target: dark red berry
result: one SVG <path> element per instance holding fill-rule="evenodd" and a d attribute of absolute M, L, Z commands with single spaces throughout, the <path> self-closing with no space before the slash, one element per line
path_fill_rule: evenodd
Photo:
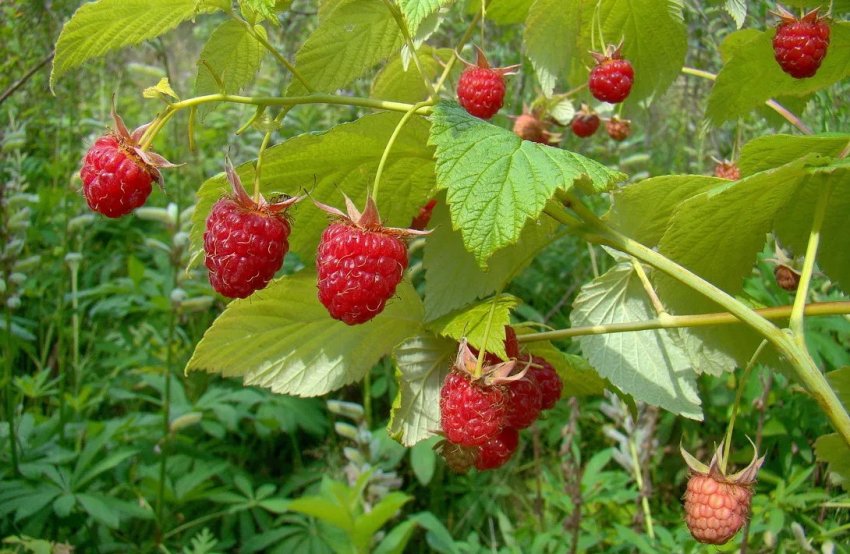
<path fill-rule="evenodd" d="M 488 470 L 500 467 L 508 461 L 516 450 L 518 445 L 518 430 L 508 427 L 498 434 L 484 443 L 480 448 L 477 459 L 475 461 L 475 467 L 479 470 Z"/>
<path fill-rule="evenodd" d="M 436 444 L 435 449 L 439 455 L 443 458 L 447 465 L 453 472 L 462 474 L 465 473 L 474 466 L 479 454 L 479 447 L 472 447 L 459 445 L 448 440 L 443 440 Z"/>
<path fill-rule="evenodd" d="M 437 200 L 435 199 L 431 199 L 424 205 L 420 209 L 417 215 L 412 219 L 410 228 L 416 230 L 424 230 L 430 221 L 434 207 L 436 206 Z"/>
<path fill-rule="evenodd" d="M 600 101 L 611 103 L 618 103 L 624 101 L 628 96 L 634 82 L 634 71 L 630 62 L 622 58 L 618 48 L 608 55 L 594 54 L 597 64 L 590 72 L 588 84 L 591 94 Z"/>
<path fill-rule="evenodd" d="M 546 410 L 551 409 L 561 397 L 563 387 L 563 383 L 554 367 L 541 357 L 532 356 L 532 364 L 526 375 L 535 379 L 542 395 L 541 409 Z"/>
<path fill-rule="evenodd" d="M 506 336 L 504 343 L 506 352 L 509 359 L 515 359 L 519 358 L 519 344 L 515 330 L 510 326 L 506 324 L 505 329 Z"/>
<path fill-rule="evenodd" d="M 600 119 L 595 112 L 582 110 L 577 113 L 576 114 L 571 123 L 571 128 L 574 134 L 581 138 L 585 138 L 593 135 L 597 130 L 600 124 Z"/>
<path fill-rule="evenodd" d="M 830 39 L 830 28 L 827 22 L 819 17 L 816 10 L 811 11 L 802 18 L 798 19 L 784 9 L 780 9 L 779 13 L 781 20 L 777 27 L 776 33 L 773 39 L 774 55 L 782 70 L 797 79 L 809 78 L 815 75 L 826 55 Z"/>
<path fill-rule="evenodd" d="M 621 119 L 615 116 L 606 122 L 606 132 L 608 133 L 609 137 L 616 141 L 621 142 L 628 138 L 631 133 L 631 124 L 630 120 Z"/>
<path fill-rule="evenodd" d="M 505 425 L 519 430 L 529 427 L 539 416 L 542 405 L 542 394 L 535 377 L 527 377 L 507 383 L 506 387 L 508 391 L 507 409 Z"/>
<path fill-rule="evenodd" d="M 480 446 L 500 432 L 504 425 L 507 393 L 502 386 L 487 386 L 470 380 L 469 376 L 458 371 L 452 371 L 447 376 L 441 389 L 440 398 L 441 425 L 445 435 L 451 442 L 465 446 Z"/>
<path fill-rule="evenodd" d="M 799 272 L 784 264 L 780 264 L 775 267 L 774 272 L 775 279 L 779 287 L 790 292 L 796 291 L 799 285 L 801 276 Z"/>
<path fill-rule="evenodd" d="M 86 154 L 80 174 L 83 185 L 83 192 L 88 205 L 91 209 L 108 217 L 115 218 L 125 215 L 144 204 L 152 190 L 151 184 L 154 179 L 154 173 L 145 163 L 135 157 L 126 149 L 122 147 L 118 137 L 111 134 L 99 138 Z"/>
<path fill-rule="evenodd" d="M 285 256 L 289 249 L 288 237 L 292 228 L 282 211 L 299 199 L 295 198 L 269 205 L 262 197 L 259 202 L 254 202 L 244 191 L 238 177 L 228 162 L 227 169 L 234 195 L 218 199 L 207 219 L 204 237 L 205 264 L 209 271 L 210 282 L 215 290 L 226 297 L 235 298 L 245 298 L 255 291 L 264 288 L 281 267 Z"/>

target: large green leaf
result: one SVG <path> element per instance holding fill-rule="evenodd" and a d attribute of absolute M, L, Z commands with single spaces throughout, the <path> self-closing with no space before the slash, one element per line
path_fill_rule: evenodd
<path fill-rule="evenodd" d="M 200 95 L 219 92 L 231 94 L 238 92 L 248 85 L 252 83 L 259 68 L 266 50 L 262 45 L 248 30 L 244 24 L 234 20 L 228 20 L 215 29 L 204 46 L 198 61 L 198 70 L 195 82 L 195 94 Z M 265 29 L 258 25 L 255 29 L 261 36 L 265 36 Z"/>
<path fill-rule="evenodd" d="M 396 296 L 376 318 L 362 325 L 350 326 L 332 319 L 316 297 L 316 273 L 303 271 L 274 281 L 266 288 L 245 299 L 233 301 L 204 334 L 187 366 L 186 371 L 201 370 L 218 373 L 224 376 L 242 376 L 245 384 L 267 387 L 275 392 L 303 396 L 321 395 L 361 379 L 378 360 L 403 340 L 420 332 L 423 309 L 415 290 L 406 281 L 399 285 Z"/>
<path fill-rule="evenodd" d="M 696 175 L 672 175 L 650 178 L 618 189 L 613 193 L 611 209 L 605 217 L 612 226 L 634 239 L 648 246 L 656 246 L 665 232 L 676 206 L 681 202 L 695 195 L 728 181 L 713 177 Z"/>
<path fill-rule="evenodd" d="M 811 153 L 815 153 L 831 157 L 837 156 L 850 142 L 850 134 L 844 132 L 804 136 L 779 134 L 758 137 L 743 146 L 738 164 L 744 176 L 783 165 L 795 159 L 803 157 Z"/>
<path fill-rule="evenodd" d="M 95 57 L 102 56 L 111 51 L 156 37 L 168 31 L 197 13 L 198 0 L 100 0 L 83 4 L 64 26 L 57 42 L 50 82 L 52 87 L 56 80 L 68 71 Z M 213 9 L 206 6 L 205 11 Z"/>
<path fill-rule="evenodd" d="M 320 21 L 319 25 L 296 53 L 296 66 L 299 72 L 317 92 L 332 92 L 346 85 L 401 48 L 403 41 L 401 32 L 389 9 L 381 2 L 370 0 L 344 0 L 341 4 Z M 303 94 L 307 91 L 299 80 L 294 79 L 288 89 L 287 94 L 294 97 Z"/>
<path fill-rule="evenodd" d="M 806 79 L 796 79 L 784 73 L 774 59 L 772 44 L 773 31 L 756 33 L 748 32 L 753 37 L 748 41 L 739 41 L 730 51 L 731 56 L 718 75 L 710 96 L 707 109 L 707 116 L 713 124 L 718 125 L 725 121 L 743 116 L 769 99 L 778 96 L 803 96 L 829 86 L 850 76 L 850 56 L 843 53 L 850 51 L 850 22 L 837 22 L 832 25 L 831 40 L 828 53 L 816 75 Z"/>
<path fill-rule="evenodd" d="M 602 0 L 600 13 L 605 41 L 616 43 L 623 38 L 623 56 L 632 63 L 635 73 L 635 80 L 628 101 L 632 102 L 662 94 L 675 80 L 684 64 L 687 47 L 687 33 L 682 14 L 682 0 Z"/>
<path fill-rule="evenodd" d="M 343 206 L 342 192 L 351 197 L 360 208 L 364 207 L 367 188 L 372 184 L 379 160 L 388 140 L 402 115 L 393 113 L 382 113 L 366 116 L 354 122 L 339 125 L 324 133 L 301 135 L 265 150 L 262 169 L 261 190 L 268 198 L 274 191 L 298 195 L 306 188 L 316 200 L 339 207 Z M 423 118 L 412 117 L 397 137 L 384 170 L 378 204 L 384 224 L 399 227 L 407 227 L 421 205 L 427 201 L 434 186 L 434 163 L 430 148 L 426 147 L 428 124 Z M 290 247 L 306 264 L 313 260 L 321 232 L 327 225 L 327 216 L 307 199 L 288 211 L 293 220 L 293 231 L 290 237 Z M 197 192 L 198 203 L 192 218 L 193 224 L 191 236 L 193 250 L 198 253 L 202 248 L 205 222 L 213 204 L 229 190 L 222 174 L 206 181 Z M 245 184 L 250 186 L 254 177 L 253 164 L 242 164 L 237 170 Z"/>
<path fill-rule="evenodd" d="M 817 460 L 828 463 L 829 470 L 839 475 L 842 479 L 841 484 L 844 489 L 850 491 L 850 445 L 837 433 L 834 433 L 821 436 L 816 440 L 814 446 Z"/>
<path fill-rule="evenodd" d="M 406 70 L 401 54 L 386 64 L 376 76 L 372 84 L 372 97 L 395 101 L 415 103 L 427 98 L 429 93 L 422 77 L 414 64 L 410 63 Z M 424 44 L 417 52 L 420 63 L 429 79 L 434 80 L 438 74 L 442 72 L 443 64 L 455 55 L 451 49 L 434 49 Z"/>
<path fill-rule="evenodd" d="M 487 21 L 496 23 L 502 25 L 516 24 L 524 21 L 534 0 L 491 0 L 487 3 L 486 14 Z M 481 0 L 470 0 L 467 5 L 467 14 L 473 14 L 481 11 Z"/>
<path fill-rule="evenodd" d="M 695 382 L 696 376 L 688 356 L 680 346 L 676 332 L 661 329 L 634 332 L 584 336 L 578 339 L 584 354 L 595 369 L 617 387 L 637 399 L 693 419 L 703 419 Z M 584 286 L 575 301 L 571 317 L 572 327 L 589 326 L 652 319 L 656 315 L 643 286 L 629 262 L 619 264 L 603 275 Z"/>
<path fill-rule="evenodd" d="M 525 25 L 524 38 L 526 53 L 533 65 L 544 94 L 551 97 L 559 76 L 565 75 L 571 63 L 575 58 L 584 56 L 586 52 L 578 51 L 577 42 L 583 24 L 588 24 L 593 11 L 583 8 L 583 4 L 590 4 L 579 0 L 568 1 L 560 0 L 535 0 L 529 10 Z"/>
<path fill-rule="evenodd" d="M 607 189 L 622 176 L 592 160 L 568 151 L 522 140 L 512 132 L 471 116 L 456 103 L 442 102 L 436 107 L 432 120 L 430 143 L 436 146 L 436 170 L 438 187 L 447 190 L 447 201 L 451 210 L 453 228 L 460 229 L 466 249 L 473 253 L 479 265 L 485 269 L 488 258 L 496 251 L 517 242 L 528 220 L 536 220 L 557 189 L 570 190 L 575 183 L 597 191 Z"/>
<path fill-rule="evenodd" d="M 451 3 L 455 0 L 396 0 L 406 21 L 411 36 L 415 36 L 421 24 L 426 18 L 434 13 L 441 7 Z"/>
<path fill-rule="evenodd" d="M 394 402 L 387 430 L 392 437 L 406 446 L 411 446 L 433 435 L 441 429 L 441 419 L 439 405 L 441 387 L 457 355 L 458 346 L 456 341 L 427 334 L 413 337 L 406 340 L 395 349 L 394 355 L 399 383 L 399 392 Z"/>
<path fill-rule="evenodd" d="M 562 397 L 597 395 L 601 395 L 606 388 L 606 384 L 597 371 L 583 358 L 579 356 L 562 352 L 548 341 L 536 341 L 538 342 L 525 343 L 521 344 L 523 350 L 533 355 L 542 357 L 556 369 L 563 383 Z"/>
<path fill-rule="evenodd" d="M 504 288 L 516 276 L 531 263 L 534 257 L 555 238 L 556 224 L 548 218 L 526 226 L 517 244 L 496 252 L 488 261 L 488 271 L 482 271 L 476 262 L 474 256 L 465 249 L 460 233 L 452 230 L 448 208 L 441 200 L 434 209 L 431 220 L 432 234 L 428 236 L 425 247 L 423 264 L 426 271 L 425 284 L 425 307 L 427 320 L 432 320 Z"/>
<path fill-rule="evenodd" d="M 449 337 L 458 341 L 465 337 L 473 347 L 493 353 L 503 359 L 507 358 L 504 344 L 505 336 L 505 325 L 510 324 L 510 312 L 521 302 L 517 297 L 507 294 L 502 294 L 493 298 L 444 316 L 430 323 L 428 328 L 441 336 Z"/>

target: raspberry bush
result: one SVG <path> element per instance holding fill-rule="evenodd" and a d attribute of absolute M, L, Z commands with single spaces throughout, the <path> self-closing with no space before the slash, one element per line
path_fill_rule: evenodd
<path fill-rule="evenodd" d="M 65 25 L 56 46 L 50 82 L 55 83 L 89 60 L 160 36 L 185 22 L 217 17 L 222 21 L 203 43 L 193 84 L 161 81 L 143 91 L 153 121 L 130 135 L 119 121 L 82 161 L 82 191 L 91 209 L 115 218 L 143 205 L 160 173 L 168 195 L 168 173 L 182 171 L 151 152 L 156 138 L 177 131 L 174 116 L 188 117 L 186 151 L 212 110 L 227 103 L 249 108 L 231 130 L 260 129 L 264 135 L 253 160 L 245 160 L 229 176 L 213 175 L 198 188 L 189 241 L 194 263 L 205 258 L 214 290 L 234 299 L 207 330 L 185 369 L 242 378 L 244 384 L 296 396 L 321 396 L 362 380 L 381 359 L 391 360 L 398 390 L 387 428 L 391 437 L 409 448 L 430 439 L 452 470 L 491 470 L 514 463 L 538 417 L 557 418 L 560 398 L 615 393 L 628 405 L 652 406 L 698 422 L 710 397 L 698 389 L 698 378 L 760 364 L 793 377 L 802 392 L 812 397 L 834 430 L 815 441 L 816 456 L 847 482 L 850 439 L 846 369 L 827 379 L 808 347 L 806 322 L 817 315 L 850 313 L 845 302 L 813 303 L 812 276 L 821 271 L 834 287 L 845 289 L 850 279 L 844 224 L 850 193 L 850 132 L 814 133 L 805 120 L 804 101 L 850 77 L 850 30 L 845 3 L 835 2 L 824 19 L 805 15 L 813 30 L 771 15 L 748 15 L 740 2 L 726 3 L 740 30 L 729 19 L 719 68 L 692 68 L 684 7 L 678 2 L 630 2 L 492 1 L 486 10 L 445 0 L 347 0 L 319 3 L 313 30 L 294 53 L 277 49 L 271 30 L 287 18 L 292 2 L 187 0 L 140 3 L 103 0 L 84 4 Z M 666 93 L 696 79 L 713 81 L 705 102 L 706 132 L 726 134 L 739 119 L 766 118 L 784 130 L 730 146 L 736 164 L 712 175 L 659 175 L 634 177 L 597 159 L 594 148 L 620 148 L 643 137 L 649 148 L 669 148 L 651 143 L 651 112 Z M 505 291 L 531 261 L 564 234 L 605 250 L 604 271 L 578 287 L 567 328 L 551 329 L 522 299 Z M 767 237 L 802 261 L 789 302 L 764 309 L 744 288 Z M 693 476 L 684 507 L 694 536 L 728 540 L 742 527 L 750 506 L 722 529 L 704 522 L 714 507 L 712 474 Z M 519 66 L 493 69 L 483 56 L 466 69 L 460 55 L 498 50 L 488 42 L 487 25 L 520 26 L 524 49 L 498 61 Z M 278 140 L 292 113 L 334 106 L 350 107 L 333 127 Z M 271 91 L 255 75 L 267 63 L 290 76 L 284 89 Z M 649 510 L 643 505 L 643 530 L 655 541 Z M 449 22 L 464 29 L 453 43 L 447 42 Z M 599 137 L 599 112 L 614 143 Z M 573 133 L 549 133 L 556 126 L 571 126 Z M 281 271 L 285 254 L 299 261 Z M 344 194 L 349 213 L 334 209 Z M 703 114 L 693 114 L 693 129 L 699 128 Z"/>

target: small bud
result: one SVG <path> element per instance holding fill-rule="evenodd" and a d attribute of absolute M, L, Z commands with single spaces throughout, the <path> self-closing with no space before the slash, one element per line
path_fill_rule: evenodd
<path fill-rule="evenodd" d="M 343 416 L 358 422 L 364 418 L 365 413 L 364 409 L 360 404 L 335 400 L 328 400 L 327 403 L 328 410 L 337 415 Z"/>
<path fill-rule="evenodd" d="M 6 304 L 10 310 L 14 310 L 20 308 L 21 304 L 21 300 L 19 296 L 12 296 L 7 299 Z"/>
<path fill-rule="evenodd" d="M 171 423 L 169 427 L 171 433 L 176 433 L 182 429 L 193 425 L 201 421 L 203 417 L 203 414 L 199 412 L 190 412 L 174 419 Z"/>
<path fill-rule="evenodd" d="M 22 273 L 18 272 L 14 272 L 9 275 L 8 278 L 9 283 L 19 286 L 26 281 L 26 275 Z"/>
<path fill-rule="evenodd" d="M 188 295 L 186 291 L 180 288 L 176 288 L 171 291 L 170 298 L 172 305 L 176 307 L 180 306 L 183 302 L 187 299 Z"/>
<path fill-rule="evenodd" d="M 337 422 L 334 426 L 335 432 L 341 436 L 355 442 L 359 443 L 360 436 L 357 427 L 347 423 L 341 422 Z"/>

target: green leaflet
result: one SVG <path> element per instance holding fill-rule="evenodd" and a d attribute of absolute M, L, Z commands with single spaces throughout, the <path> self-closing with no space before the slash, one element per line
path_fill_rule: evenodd
<path fill-rule="evenodd" d="M 260 42 L 254 38 L 244 25 L 234 20 L 228 20 L 215 29 L 204 46 L 198 61 L 198 71 L 195 82 L 195 94 L 201 95 L 219 92 L 229 94 L 236 93 L 253 82 L 266 51 Z M 254 28 L 261 36 L 265 36 L 265 30 L 261 25 Z"/>
<path fill-rule="evenodd" d="M 472 346 L 495 354 L 504 360 L 508 357 L 504 347 L 505 334 L 504 326 L 510 323 L 510 311 L 520 304 L 520 299 L 508 294 L 502 294 L 444 316 L 430 323 L 427 327 L 439 335 L 452 338 L 458 341 L 465 337 Z M 485 344 L 485 336 L 488 330 L 488 321 L 490 321 L 489 335 Z M 493 313 L 491 319 L 491 308 Z"/>
<path fill-rule="evenodd" d="M 69 70 L 79 66 L 91 58 L 102 56 L 111 51 L 156 37 L 174 28 L 180 23 L 193 17 L 199 10 L 212 12 L 215 8 L 206 5 L 201 9 L 197 0 L 99 0 L 83 4 L 64 26 L 57 42 L 50 79 L 51 89 L 58 78 Z"/>
<path fill-rule="evenodd" d="M 537 220 L 546 204 L 558 190 L 570 190 L 576 183 L 592 191 L 604 191 L 623 176 L 592 160 L 571 152 L 522 140 L 511 132 L 471 116 L 456 103 L 442 102 L 435 109 L 429 143 L 436 146 L 436 171 L 438 187 L 447 191 L 446 198 L 450 207 L 453 228 L 460 229 L 466 249 L 473 253 L 479 266 L 486 269 L 488 259 L 498 250 L 517 242 L 528 220 Z"/>
<path fill-rule="evenodd" d="M 316 297 L 316 274 L 309 270 L 275 280 L 249 298 L 233 301 L 204 334 L 187 366 L 186 371 L 202 370 L 227 376 L 242 376 L 245 385 L 257 385 L 269 388 L 274 392 L 303 396 L 321 395 L 361 379 L 372 366 L 404 339 L 420 332 L 423 313 L 421 302 L 410 284 L 403 281 L 384 311 L 373 320 L 362 325 L 350 326 L 332 319 Z"/>

